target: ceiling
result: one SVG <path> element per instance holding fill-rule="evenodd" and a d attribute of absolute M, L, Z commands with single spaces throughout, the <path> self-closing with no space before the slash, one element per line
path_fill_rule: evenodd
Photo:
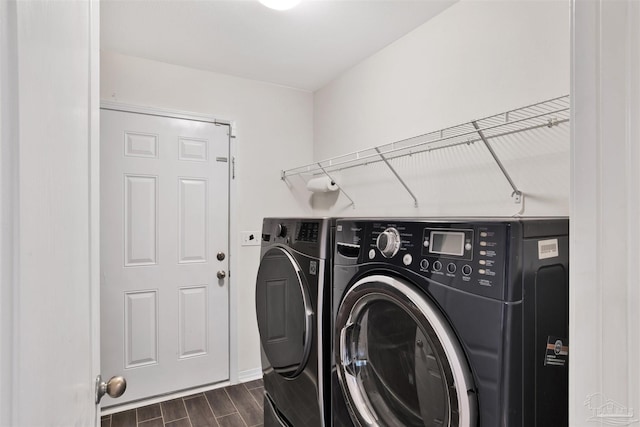
<path fill-rule="evenodd" d="M 302 0 L 301 4 L 289 11 L 274 11 L 253 0 L 101 0 L 101 49 L 188 67 L 232 75 L 312 91 L 319 89 L 351 67 L 413 30 L 458 0 Z"/>

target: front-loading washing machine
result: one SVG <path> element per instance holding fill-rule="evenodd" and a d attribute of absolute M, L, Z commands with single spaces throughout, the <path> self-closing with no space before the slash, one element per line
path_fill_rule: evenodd
<path fill-rule="evenodd" d="M 333 423 L 335 427 L 346 426 L 559 427 L 568 426 L 568 219 L 511 219 L 448 219 L 438 220 L 342 219 L 336 223 L 333 300 L 334 364 L 332 369 Z"/>
<path fill-rule="evenodd" d="M 328 218 L 265 218 L 263 222 L 261 256 L 256 285 L 256 311 L 261 343 L 263 376 L 265 392 L 264 405 L 264 426 L 322 427 L 330 424 L 330 411 L 329 384 L 331 336 L 330 327 L 330 305 L 333 241 L 335 220 Z"/>

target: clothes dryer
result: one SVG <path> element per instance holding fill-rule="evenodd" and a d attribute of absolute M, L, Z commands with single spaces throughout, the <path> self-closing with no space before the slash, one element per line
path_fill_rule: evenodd
<path fill-rule="evenodd" d="M 334 427 L 345 426 L 562 427 L 568 424 L 568 219 L 480 219 L 406 220 L 345 219 L 337 221 L 333 298 L 334 364 L 332 378 Z"/>
<path fill-rule="evenodd" d="M 327 218 L 265 218 L 263 222 L 261 256 L 256 285 L 256 310 L 262 350 L 262 363 L 265 392 L 264 402 L 265 426 L 321 427 L 330 424 L 329 393 L 330 349 L 330 297 L 334 227 L 335 221 Z"/>

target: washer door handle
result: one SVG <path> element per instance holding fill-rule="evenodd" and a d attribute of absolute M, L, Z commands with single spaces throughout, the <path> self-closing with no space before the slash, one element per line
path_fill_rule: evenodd
<path fill-rule="evenodd" d="M 356 375 L 355 371 L 356 361 L 352 356 L 355 352 L 355 344 L 352 339 L 354 332 L 359 332 L 359 326 L 353 323 L 347 323 L 342 329 L 340 335 L 341 357 L 341 363 L 346 373 L 352 376 Z"/>

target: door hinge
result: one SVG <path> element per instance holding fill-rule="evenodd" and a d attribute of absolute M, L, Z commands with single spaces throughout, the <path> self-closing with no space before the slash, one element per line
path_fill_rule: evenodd
<path fill-rule="evenodd" d="M 237 134 L 237 125 L 235 121 L 229 122 L 217 122 L 217 121 L 213 123 L 217 126 L 227 126 L 228 130 L 227 135 L 231 138 L 235 138 Z"/>
<path fill-rule="evenodd" d="M 231 160 L 232 170 L 232 179 L 235 179 L 235 171 L 236 161 L 235 156 L 232 156 Z"/>

